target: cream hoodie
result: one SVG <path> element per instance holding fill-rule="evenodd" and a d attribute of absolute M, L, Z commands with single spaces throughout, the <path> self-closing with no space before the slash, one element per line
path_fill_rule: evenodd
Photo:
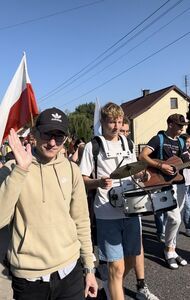
<path fill-rule="evenodd" d="M 0 229 L 11 222 L 12 235 L 8 255 L 11 266 L 11 270 L 15 276 L 23 278 L 32 278 L 51 273 L 66 266 L 75 261 L 81 256 L 84 266 L 90 268 L 94 267 L 90 231 L 90 225 L 86 195 L 83 181 L 78 166 L 72 163 L 72 169 L 70 162 L 65 158 L 60 156 L 53 161 L 46 164 L 40 164 L 34 156 L 28 171 L 24 171 L 16 165 L 14 161 L 9 161 L 0 171 Z"/>

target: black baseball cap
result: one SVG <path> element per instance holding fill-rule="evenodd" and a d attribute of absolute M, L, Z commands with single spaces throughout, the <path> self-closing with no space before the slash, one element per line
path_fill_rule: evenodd
<path fill-rule="evenodd" d="M 67 134 L 68 130 L 68 126 L 69 124 L 68 119 L 65 113 L 59 109 L 54 107 L 45 110 L 39 114 L 39 115 L 36 122 L 36 128 L 42 133 L 48 132 L 54 130 L 58 130 L 66 134 Z"/>
<path fill-rule="evenodd" d="M 168 125 L 170 123 L 174 123 L 178 125 L 185 126 L 183 125 L 187 125 L 190 123 L 186 121 L 185 120 L 185 119 L 183 115 L 179 114 L 175 113 L 177 114 L 173 114 L 168 117 L 167 121 Z"/>

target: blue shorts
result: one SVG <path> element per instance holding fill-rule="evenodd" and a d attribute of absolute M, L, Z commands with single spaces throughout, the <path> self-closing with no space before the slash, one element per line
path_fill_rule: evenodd
<path fill-rule="evenodd" d="M 141 223 L 139 217 L 129 217 L 131 218 L 116 219 L 112 220 L 98 219 L 96 220 L 97 228 L 97 239 L 99 251 L 99 259 L 105 261 L 111 262 L 123 259 L 128 256 L 135 256 L 140 255 L 141 249 Z"/>

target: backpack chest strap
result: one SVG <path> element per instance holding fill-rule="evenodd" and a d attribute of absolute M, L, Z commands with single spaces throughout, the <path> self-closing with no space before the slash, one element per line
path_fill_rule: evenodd
<path fill-rule="evenodd" d="M 103 136 L 99 136 L 100 140 L 101 138 L 102 147 L 106 156 L 106 158 L 114 158 L 121 157 L 119 158 L 129 157 L 131 154 L 129 150 L 128 143 L 127 144 L 127 139 L 122 136 L 120 136 L 121 141 L 122 145 L 122 147 L 119 151 L 116 147 L 116 149 L 109 149 L 109 145 Z"/>

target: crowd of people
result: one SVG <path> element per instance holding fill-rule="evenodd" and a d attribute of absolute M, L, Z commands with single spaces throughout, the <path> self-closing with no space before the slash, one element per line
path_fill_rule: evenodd
<path fill-rule="evenodd" d="M 0 191 L 0 228 L 9 224 L 11 239 L 7 254 L 9 269 L 12 278 L 13 298 L 17 300 L 39 300 L 60 299 L 81 300 L 89 297 L 97 299 L 98 291 L 98 286 L 95 275 L 98 269 L 104 290 L 101 299 L 114 300 L 124 300 L 123 280 L 133 267 L 136 275 L 136 299 L 143 300 L 158 300 L 158 297 L 151 292 L 145 280 L 144 253 L 143 246 L 141 218 L 140 214 L 133 215 L 127 214 L 121 196 L 114 204 L 110 201 L 111 194 L 120 195 L 122 189 L 131 191 L 136 189 L 137 182 L 145 183 L 148 179 L 146 170 L 142 170 L 131 176 L 111 180 L 110 175 L 116 169 L 138 161 L 144 161 L 147 165 L 156 169 L 164 175 L 169 176 L 174 179 L 168 186 L 171 193 L 176 200 L 176 207 L 168 211 L 154 214 L 157 233 L 159 241 L 165 244 L 164 251 L 164 256 L 167 266 L 172 270 L 187 265 L 187 261 L 176 252 L 176 245 L 178 232 L 181 221 L 181 212 L 179 203 L 184 206 L 183 213 L 183 220 L 187 237 L 190 237 L 190 172 L 188 167 L 181 171 L 181 178 L 180 182 L 175 181 L 175 167 L 169 163 L 168 159 L 174 156 L 179 158 L 185 163 L 190 160 L 190 135 L 182 135 L 184 127 L 188 124 L 182 115 L 175 114 L 168 117 L 166 131 L 161 131 L 149 141 L 137 158 L 134 144 L 130 137 L 130 123 L 119 105 L 109 102 L 101 110 L 101 116 L 102 136 L 97 137 L 96 148 L 92 141 L 85 141 L 83 137 L 72 138 L 68 137 L 68 120 L 66 115 L 60 110 L 56 108 L 47 109 L 40 113 L 34 127 L 28 137 L 24 139 L 18 136 L 12 128 L 8 140 L 1 148 Z M 98 249 L 98 257 L 97 262 L 94 254 L 95 244 Z"/>

